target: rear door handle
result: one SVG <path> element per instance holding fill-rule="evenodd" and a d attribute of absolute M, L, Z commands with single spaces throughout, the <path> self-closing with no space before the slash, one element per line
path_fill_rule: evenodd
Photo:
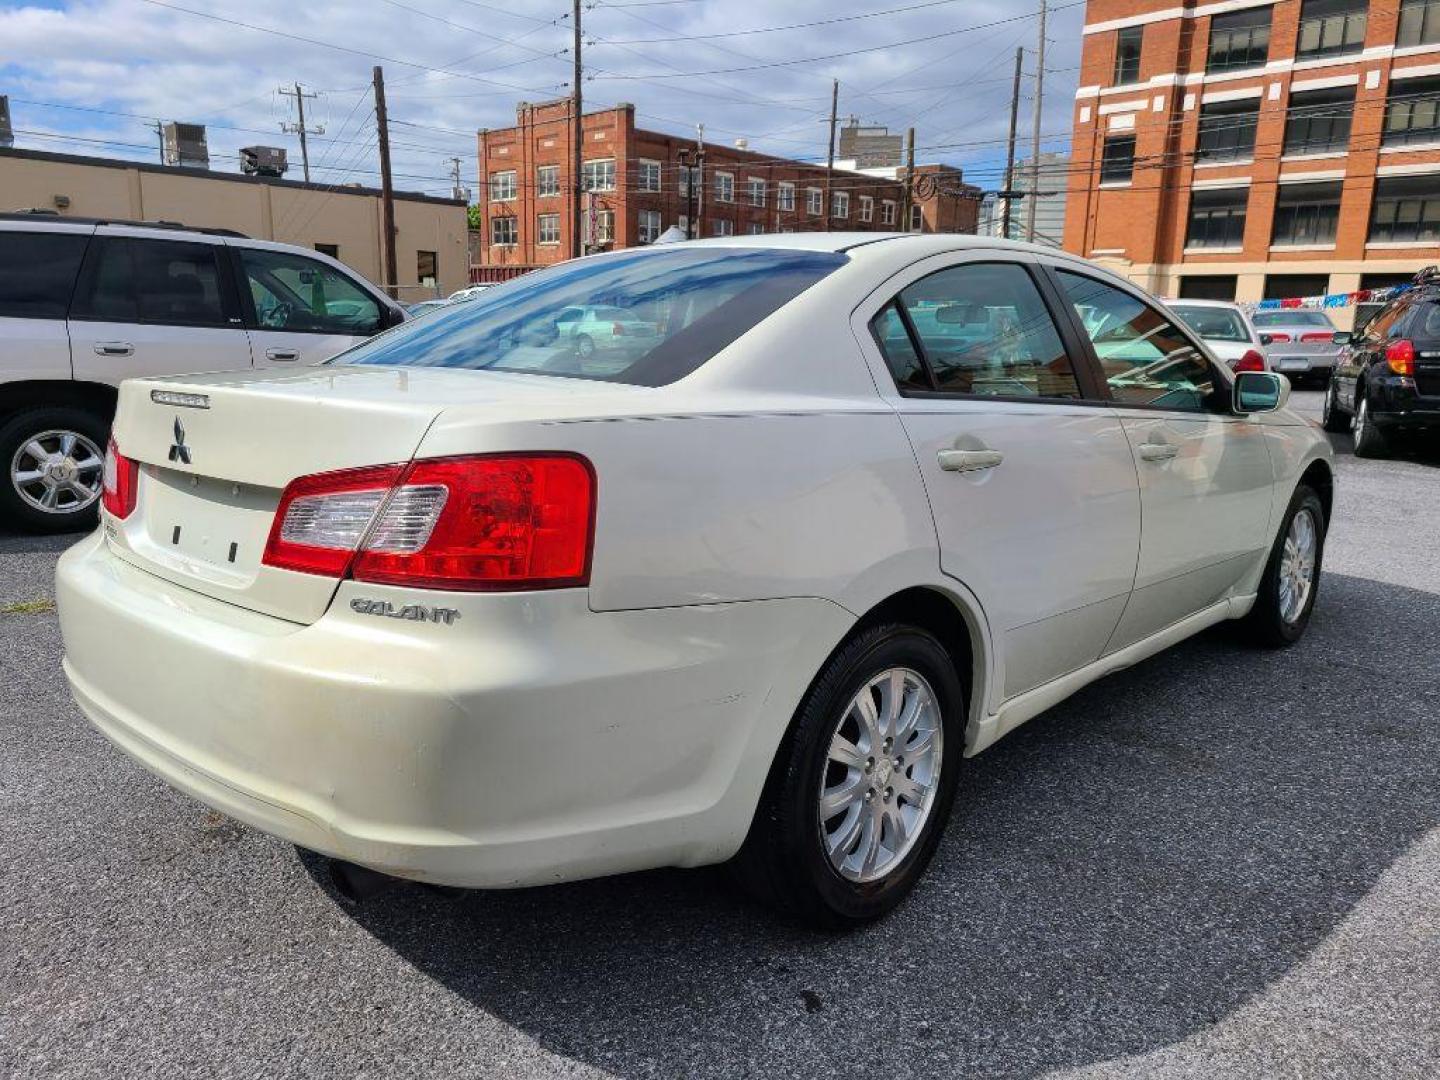
<path fill-rule="evenodd" d="M 131 356 L 134 351 L 134 346 L 127 342 L 100 342 L 95 344 L 94 349 L 95 354 L 105 356 Z"/>
<path fill-rule="evenodd" d="M 1139 448 L 1139 455 L 1142 460 L 1149 462 L 1161 462 L 1171 460 L 1177 456 L 1179 448 L 1173 444 L 1159 443 L 1144 443 Z"/>
<path fill-rule="evenodd" d="M 266 350 L 266 356 L 269 360 L 276 361 L 294 361 L 299 359 L 299 351 L 295 349 L 273 347 Z"/>
<path fill-rule="evenodd" d="M 975 472 L 995 468 L 1002 463 L 1004 456 L 1002 452 L 993 450 L 968 450 L 946 449 L 938 452 L 937 456 L 940 467 L 943 471 L 958 472 Z"/>

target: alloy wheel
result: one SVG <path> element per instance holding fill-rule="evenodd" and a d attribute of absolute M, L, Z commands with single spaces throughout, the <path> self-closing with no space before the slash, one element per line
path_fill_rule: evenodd
<path fill-rule="evenodd" d="M 14 489 L 26 504 L 44 513 L 57 515 L 75 513 L 88 507 L 100 497 L 103 480 L 103 453 L 91 439 L 75 431 L 51 430 L 39 433 L 21 444 L 11 460 L 10 480 Z"/>
<path fill-rule="evenodd" d="M 1279 568 L 1279 603 L 1281 619 L 1288 624 L 1295 624 L 1304 613 L 1314 587 L 1318 549 L 1318 525 L 1312 509 L 1301 509 L 1292 520 L 1285 540 Z"/>

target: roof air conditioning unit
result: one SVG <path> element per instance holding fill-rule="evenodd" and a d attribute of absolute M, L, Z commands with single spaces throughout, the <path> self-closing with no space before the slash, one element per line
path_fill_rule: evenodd
<path fill-rule="evenodd" d="M 0 148 L 12 148 L 14 143 L 8 97 L 0 94 Z"/>
<path fill-rule="evenodd" d="M 209 169 L 209 157 L 205 126 L 201 125 L 173 122 L 163 124 L 164 163 L 169 166 L 191 167 Z"/>
<path fill-rule="evenodd" d="M 272 177 L 281 177 L 288 169 L 286 150 L 282 148 L 265 146 L 253 146 L 240 149 L 240 165 L 242 173 L 249 175 Z"/>

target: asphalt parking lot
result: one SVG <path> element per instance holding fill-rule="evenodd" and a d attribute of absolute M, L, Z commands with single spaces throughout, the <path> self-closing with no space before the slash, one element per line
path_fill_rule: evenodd
<path fill-rule="evenodd" d="M 793 1077 L 1433 1077 L 1440 1074 L 1440 470 L 1440 453 L 1384 462 L 1357 461 L 1341 438 L 1340 488 L 1319 606 L 1306 641 L 1286 653 L 1251 652 L 1220 628 L 1080 693 L 970 764 L 967 793 L 926 880 L 899 913 L 867 931 L 835 938 L 789 929 L 734 896 L 716 871 L 655 873 L 520 893 L 471 894 L 453 902 L 408 885 L 357 908 L 341 903 L 312 859 L 173 793 L 94 734 L 71 703 L 59 673 L 60 639 L 51 601 L 53 560 L 69 541 L 0 534 L 0 1035 L 0 1076 Z M 1317 392 L 1295 397 L 1318 416 Z"/>

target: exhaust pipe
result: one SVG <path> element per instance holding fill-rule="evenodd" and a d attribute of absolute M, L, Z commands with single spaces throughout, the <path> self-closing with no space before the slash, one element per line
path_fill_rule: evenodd
<path fill-rule="evenodd" d="M 378 871 L 337 859 L 330 859 L 328 866 L 331 883 L 342 898 L 352 903 L 359 903 L 382 893 L 395 885 L 398 879 Z"/>

